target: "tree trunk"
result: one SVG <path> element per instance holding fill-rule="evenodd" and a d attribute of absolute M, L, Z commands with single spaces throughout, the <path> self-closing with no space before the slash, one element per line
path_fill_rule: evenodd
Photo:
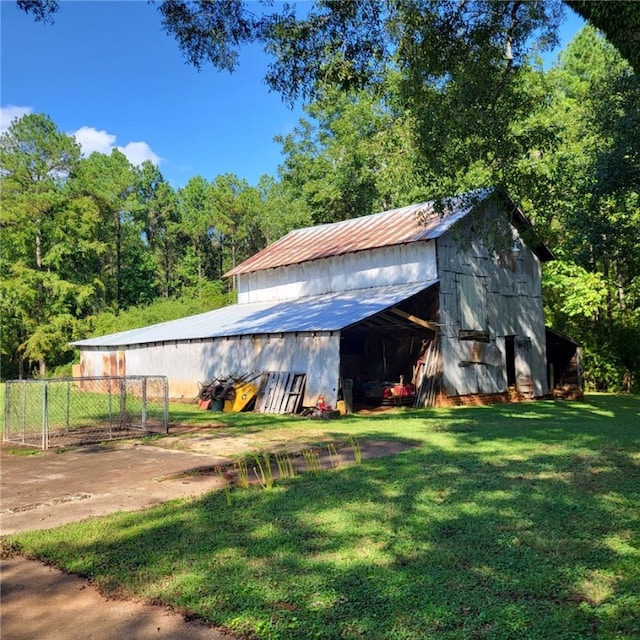
<path fill-rule="evenodd" d="M 620 270 L 620 263 L 616 256 L 615 266 L 616 276 L 616 283 L 618 300 L 620 311 L 623 312 L 626 310 L 626 300 L 624 288 L 623 277 Z"/>
<path fill-rule="evenodd" d="M 121 298 L 121 278 L 122 242 L 121 235 L 120 212 L 117 211 L 114 218 L 115 226 L 115 282 L 116 286 L 115 295 L 118 309 L 122 309 Z"/>

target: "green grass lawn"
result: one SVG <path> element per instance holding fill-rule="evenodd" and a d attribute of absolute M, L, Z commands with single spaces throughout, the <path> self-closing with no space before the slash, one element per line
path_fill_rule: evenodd
<path fill-rule="evenodd" d="M 420 446 L 398 455 L 278 481 L 272 489 L 249 488 L 210 494 L 200 499 L 173 502 L 150 510 L 90 520 L 50 531 L 27 533 L 4 538 L 4 545 L 89 577 L 106 592 L 145 597 L 172 605 L 251 638 L 270 639 L 529 639 L 640 639 L 640 396 L 592 395 L 583 402 L 542 402 L 487 407 L 389 412 L 318 422 L 335 440 L 393 438 L 414 441 Z M 231 430 L 300 428 L 302 421 L 242 413 L 231 418 Z"/>

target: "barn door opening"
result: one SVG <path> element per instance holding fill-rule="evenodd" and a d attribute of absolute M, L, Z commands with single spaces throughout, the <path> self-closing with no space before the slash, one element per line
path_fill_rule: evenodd
<path fill-rule="evenodd" d="M 532 398 L 534 394 L 534 386 L 532 372 L 531 361 L 532 347 L 530 338 L 526 337 L 519 337 L 515 342 L 515 350 L 516 386 L 518 393 L 527 398 Z"/>
<path fill-rule="evenodd" d="M 515 354 L 515 336 L 506 336 L 505 339 L 506 364 L 507 384 L 508 388 L 516 386 L 516 377 Z"/>
<path fill-rule="evenodd" d="M 428 346 L 435 342 L 438 326 L 439 291 L 435 285 L 423 291 L 341 330 L 340 337 L 340 375 L 343 382 L 343 388 L 352 383 L 354 405 L 413 405 L 418 395 L 416 375 L 422 364 L 422 358 Z M 438 363 L 437 349 L 428 350 L 430 363 Z M 436 378 L 439 384 L 439 372 L 429 373 L 428 379 Z"/>
<path fill-rule="evenodd" d="M 413 405 L 416 400 L 417 390 L 415 382 L 416 370 L 422 354 L 433 340 L 433 334 L 426 332 L 417 335 L 391 330 L 383 332 L 373 331 L 366 325 L 343 331 L 341 335 L 340 360 L 341 361 L 340 374 L 344 387 L 347 380 L 352 381 L 353 401 L 356 406 L 362 405 L 379 406 Z M 432 354 L 432 348 L 427 353 Z"/>

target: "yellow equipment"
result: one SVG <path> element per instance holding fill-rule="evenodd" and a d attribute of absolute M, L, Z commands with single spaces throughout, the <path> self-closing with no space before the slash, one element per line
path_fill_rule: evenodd
<path fill-rule="evenodd" d="M 240 380 L 226 387 L 223 393 L 224 405 L 223 412 L 241 412 L 256 395 L 259 387 L 251 382 Z"/>

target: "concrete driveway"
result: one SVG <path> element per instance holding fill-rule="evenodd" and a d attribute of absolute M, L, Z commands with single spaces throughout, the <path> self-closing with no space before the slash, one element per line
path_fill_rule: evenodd
<path fill-rule="evenodd" d="M 228 458 L 166 449 L 129 442 L 106 446 L 93 445 L 62 452 L 48 451 L 29 456 L 10 454 L 7 449 L 0 450 L 0 520 L 2 534 L 53 527 L 66 523 L 122 510 L 131 511 L 149 507 L 174 498 L 196 497 L 221 485 L 221 480 L 216 474 L 193 474 L 198 469 L 230 463 Z M 196 621 L 188 621 L 164 607 L 131 601 L 113 600 L 104 597 L 86 580 L 21 557 L 12 557 L 1 560 L 2 604 L 0 626 L 1 640 L 58 640 L 63 637 L 67 640 L 170 640 L 188 638 L 192 640 L 230 640 L 234 637 Z"/>
<path fill-rule="evenodd" d="M 67 574 L 41 563 L 16 557 L 2 560 L 2 607 L 0 613 L 0 632 L 2 640 L 231 640 L 235 637 L 217 629 L 209 627 L 199 621 L 188 621 L 182 616 L 164 607 L 132 601 L 107 599 L 85 580 L 76 576 Z"/>
<path fill-rule="evenodd" d="M 222 485 L 216 474 L 188 475 L 199 468 L 229 464 L 230 458 L 168 449 L 129 442 L 125 444 L 93 445 L 57 453 L 52 450 L 29 456 L 10 454 L 5 448 L 0 451 L 0 482 L 1 494 L 0 521 L 2 534 L 35 529 L 49 528 L 88 517 L 142 509 L 176 498 L 199 496 Z"/>

